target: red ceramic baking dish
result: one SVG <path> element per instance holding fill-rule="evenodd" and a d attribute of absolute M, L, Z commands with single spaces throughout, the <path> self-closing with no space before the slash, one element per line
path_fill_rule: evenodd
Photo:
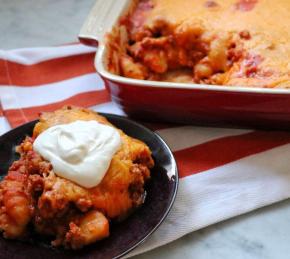
<path fill-rule="evenodd" d="M 290 90 L 284 89 L 255 88 L 247 87 L 235 87 L 212 85 L 180 83 L 173 83 L 154 81 L 150 81 L 127 78 L 110 73 L 107 68 L 108 60 L 108 51 L 105 42 L 105 35 L 116 25 L 120 18 L 125 15 L 132 2 L 129 0 L 105 0 L 107 1 L 98 0 L 92 10 L 83 26 L 79 35 L 80 40 L 85 43 L 91 45 L 98 45 L 95 61 L 95 65 L 98 72 L 104 80 L 105 84 L 111 95 L 113 101 L 117 103 L 129 116 L 140 119 L 196 124 L 241 127 L 252 127 L 265 128 L 288 129 L 290 125 Z"/>

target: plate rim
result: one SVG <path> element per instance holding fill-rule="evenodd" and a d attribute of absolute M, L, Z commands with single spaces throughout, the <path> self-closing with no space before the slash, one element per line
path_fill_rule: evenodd
<path fill-rule="evenodd" d="M 171 210 L 176 199 L 177 194 L 179 186 L 179 173 L 176 161 L 172 151 L 164 139 L 156 132 L 150 129 L 142 124 L 131 119 L 127 117 L 110 113 L 97 112 L 99 115 L 103 116 L 110 121 L 111 118 L 125 121 L 130 124 L 132 124 L 142 129 L 146 132 L 153 134 L 162 144 L 168 152 L 174 173 L 175 178 L 174 181 L 174 190 L 170 200 L 169 204 L 158 223 L 142 238 L 135 244 L 119 254 L 112 258 L 116 259 L 120 258 L 126 255 L 142 244 L 148 238 L 157 230 L 164 221 L 168 215 Z M 13 131 L 21 130 L 19 129 L 30 124 L 35 124 L 40 120 L 36 119 L 23 124 L 16 127 L 12 129 L 0 136 L 0 140 L 6 137 Z M 119 129 L 123 130 L 122 128 Z"/>

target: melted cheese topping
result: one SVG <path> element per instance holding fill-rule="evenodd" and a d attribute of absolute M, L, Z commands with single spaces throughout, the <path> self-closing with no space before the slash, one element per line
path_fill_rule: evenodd
<path fill-rule="evenodd" d="M 121 145 L 121 138 L 119 132 L 115 128 L 99 123 L 96 121 L 76 121 L 71 123 L 62 125 L 57 125 L 50 128 L 41 133 L 36 139 L 33 145 L 34 150 L 51 163 L 54 171 L 57 175 L 72 181 L 84 187 L 89 188 L 95 187 L 101 182 L 109 167 L 113 156 L 119 149 Z"/>
<path fill-rule="evenodd" d="M 152 28 L 162 25 L 159 21 L 164 21 L 169 25 L 171 33 L 182 24 L 186 23 L 205 32 L 208 32 L 218 38 L 230 39 L 238 43 L 242 41 L 243 51 L 246 55 L 238 62 L 236 60 L 234 65 L 224 78 L 222 84 L 227 85 L 237 85 L 271 87 L 280 87 L 285 88 L 290 87 L 290 32 L 289 28 L 290 18 L 290 0 L 281 0 L 277 1 L 271 0 L 141 0 L 132 18 L 134 27 Z M 244 67 L 250 67 L 259 68 L 258 74 L 255 69 L 252 74 L 250 69 L 248 74 L 243 72 Z M 245 31 L 246 37 L 241 40 L 237 35 L 242 35 Z"/>
<path fill-rule="evenodd" d="M 244 42 L 244 48 L 254 54 L 259 55 L 263 58 L 262 66 L 269 70 L 273 70 L 282 81 L 284 76 L 289 85 L 290 63 L 290 32 L 289 28 L 290 20 L 290 0 L 284 0 L 275 1 L 271 0 L 217 0 L 213 1 L 197 0 L 151 0 L 154 7 L 146 19 L 145 24 L 149 24 L 158 17 L 164 18 L 176 26 L 186 20 L 191 20 L 196 23 L 199 22 L 207 31 L 211 31 L 219 33 L 224 32 L 234 32 L 249 31 L 251 35 L 251 39 Z M 216 3 L 212 7 L 208 7 L 210 2 Z M 247 3 L 250 4 L 249 9 L 246 8 Z"/>

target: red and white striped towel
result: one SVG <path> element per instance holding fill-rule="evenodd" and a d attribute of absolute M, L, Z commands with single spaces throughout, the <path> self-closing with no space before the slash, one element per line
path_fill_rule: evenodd
<path fill-rule="evenodd" d="M 163 125 L 163 127 L 156 126 L 155 130 L 164 138 L 174 152 L 180 172 L 180 186 L 177 198 L 173 208 L 168 217 L 158 230 L 141 246 L 133 251 L 130 255 L 141 253 L 172 241 L 188 233 L 212 224 L 282 200 L 290 197 L 290 164 L 288 156 L 290 149 L 290 133 L 284 132 L 268 132 L 232 129 L 204 128 L 200 127 Z M 105 90 L 103 83 L 96 73 L 93 64 L 95 49 L 77 44 L 64 46 L 45 48 L 22 49 L 7 51 L 0 51 L 0 99 L 2 107 L 0 111 L 0 134 L 16 126 L 36 118 L 39 112 L 54 110 L 66 104 L 71 104 L 93 108 L 98 111 L 123 114 L 110 100 L 109 96 Z"/>

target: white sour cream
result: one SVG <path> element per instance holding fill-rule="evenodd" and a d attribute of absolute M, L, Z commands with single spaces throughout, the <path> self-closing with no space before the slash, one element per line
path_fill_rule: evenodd
<path fill-rule="evenodd" d="M 95 187 L 101 182 L 107 171 L 110 165 L 112 158 L 121 146 L 121 138 L 119 133 L 115 128 L 99 123 L 96 121 L 75 121 L 75 122 L 68 124 L 54 126 L 41 133 L 36 139 L 33 145 L 34 150 L 51 163 L 54 171 L 57 175 L 72 181 L 84 187 L 89 188 Z"/>

